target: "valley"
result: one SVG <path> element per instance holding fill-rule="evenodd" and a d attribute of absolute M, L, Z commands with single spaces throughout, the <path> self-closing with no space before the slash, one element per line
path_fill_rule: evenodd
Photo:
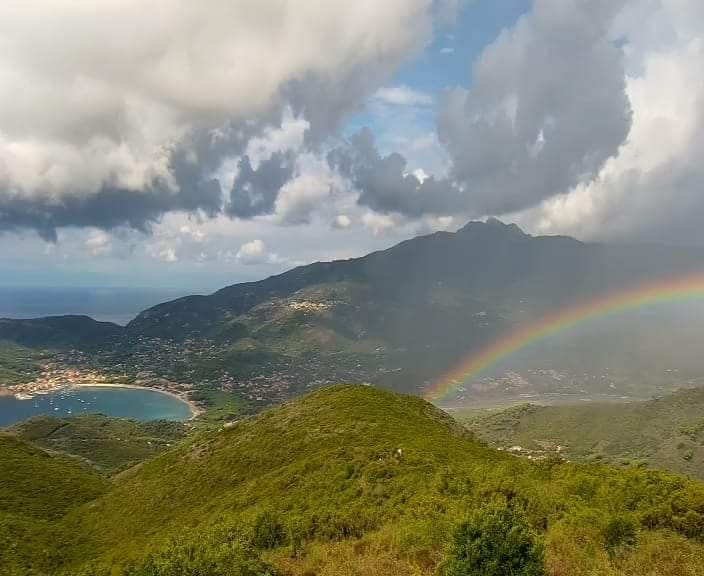
<path fill-rule="evenodd" d="M 670 470 L 704 480 L 704 387 L 678 391 L 657 399 L 632 403 L 540 406 L 532 404 L 525 404 L 492 411 L 453 412 L 454 416 L 467 424 L 469 429 L 491 446 L 534 458 L 559 457 L 579 462 L 605 462 L 619 466 L 638 465 Z"/>

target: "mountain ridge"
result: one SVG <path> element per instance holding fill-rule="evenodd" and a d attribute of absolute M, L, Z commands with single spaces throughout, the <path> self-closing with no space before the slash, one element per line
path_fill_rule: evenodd
<path fill-rule="evenodd" d="M 209 553 L 234 544 L 250 558 L 267 561 L 273 574 L 284 576 L 362 574 L 371 576 L 415 574 L 426 576 L 437 574 L 449 554 L 454 528 L 489 502 L 521 510 L 535 535 L 544 543 L 546 574 L 625 574 L 697 575 L 704 533 L 704 484 L 662 472 L 565 463 L 555 459 L 534 463 L 481 445 L 449 416 L 422 399 L 358 385 L 341 385 L 324 388 L 223 428 L 198 435 L 114 480 L 106 493 L 74 509 L 49 525 L 27 525 L 27 538 L 18 543 L 36 571 L 24 570 L 22 574 L 41 574 L 47 558 L 57 573 L 86 576 L 184 573 L 177 568 L 184 558 L 205 558 L 203 570 L 186 573 L 205 574 Z M 631 527 L 635 538 L 613 557 L 603 536 L 614 523 Z M 54 536 L 45 556 L 32 554 L 34 530 Z M 230 569 L 234 575 L 265 575 L 266 571 L 238 571 L 234 565 Z M 163 567 L 163 572 L 148 571 L 155 562 Z"/>
<path fill-rule="evenodd" d="M 494 220 L 468 223 L 456 232 L 439 232 L 406 240 L 392 247 L 357 258 L 300 266 L 263 280 L 229 285 L 209 295 L 189 296 L 156 305 L 142 312 L 124 328 L 74 319 L 41 319 L 30 322 L 0 321 L 0 340 L 20 340 L 28 346 L 83 347 L 91 367 L 135 382 L 145 374 L 206 392 L 240 389 L 247 401 L 264 406 L 298 394 L 312 387 L 341 381 L 370 382 L 401 391 L 422 393 L 430 381 L 471 352 L 505 335 L 509 330 L 561 308 L 647 281 L 704 271 L 704 251 L 686 248 L 584 243 L 566 236 L 530 236 L 515 225 Z M 618 360 L 617 351 L 631 339 L 605 333 L 592 340 L 581 364 L 568 367 L 573 371 Z M 620 353 L 624 370 L 639 362 L 636 349 Z M 701 362 L 698 354 L 690 353 L 686 361 Z M 678 344 L 676 353 L 689 350 Z M 560 353 L 556 360 L 572 356 Z"/>

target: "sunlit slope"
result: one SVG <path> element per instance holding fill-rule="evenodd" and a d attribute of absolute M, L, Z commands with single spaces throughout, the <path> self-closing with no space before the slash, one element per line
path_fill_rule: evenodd
<path fill-rule="evenodd" d="M 107 484 L 96 474 L 81 467 L 67 458 L 50 455 L 35 446 L 9 435 L 0 433 L 0 543 L 0 575 L 14 573 L 19 574 L 26 573 L 33 567 L 44 569 L 49 567 L 60 551 L 52 549 L 55 543 L 55 527 L 60 518 L 70 509 L 95 498 L 106 490 Z"/>
<path fill-rule="evenodd" d="M 116 566 L 130 559 L 138 560 L 174 536 L 194 547 L 212 547 L 236 534 L 284 574 L 433 574 L 446 555 L 454 527 L 473 510 L 494 498 L 525 508 L 532 526 L 546 541 L 546 566 L 555 568 L 550 574 L 640 574 L 653 554 L 661 558 L 657 574 L 700 574 L 694 559 L 704 557 L 704 485 L 662 473 L 635 469 L 623 470 L 597 465 L 582 466 L 552 462 L 535 463 L 484 447 L 472 439 L 452 419 L 424 401 L 360 386 L 339 386 L 320 391 L 219 432 L 206 435 L 153 460 L 119 482 L 109 494 L 70 514 L 65 524 L 66 544 L 74 559 L 72 570 L 90 559 Z M 605 548 L 603 532 L 612 519 L 624 517 L 637 528 L 637 541 L 613 562 Z M 675 557 L 664 552 L 679 550 Z"/>
<path fill-rule="evenodd" d="M 44 519 L 50 519 L 60 517 L 70 508 L 95 497 L 104 491 L 105 485 L 98 475 L 87 470 L 68 458 L 50 455 L 33 445 L 6 434 L 0 433 L 0 461 L 2 465 L 2 472 L 0 476 L 0 512 Z"/>
<path fill-rule="evenodd" d="M 79 458 L 105 474 L 113 474 L 156 456 L 184 438 L 187 429 L 183 423 L 167 421 L 140 422 L 119 418 L 111 418 L 98 414 L 86 414 L 78 416 L 65 418 L 55 418 L 47 416 L 37 416 L 13 426 L 9 431 L 22 439 L 29 441 L 52 452 L 61 453 Z"/>
<path fill-rule="evenodd" d="M 396 395 L 358 385 L 325 389 L 245 421 L 162 456 L 142 467 L 135 476 L 114 489 L 110 495 L 90 507 L 80 520 L 84 530 L 98 535 L 97 546 L 110 554 L 138 553 L 153 533 L 179 532 L 180 526 L 205 525 L 222 517 L 241 514 L 250 519 L 264 509 L 283 510 L 296 516 L 326 537 L 347 536 L 364 533 L 403 512 L 412 498 L 425 499 L 429 489 L 456 460 L 514 463 L 502 455 L 464 439 L 464 429 L 443 413 L 419 398 Z"/>
<path fill-rule="evenodd" d="M 606 461 L 617 464 L 645 464 L 704 479 L 704 389 L 693 389 L 678 392 L 656 400 L 626 404 L 590 404 L 574 406 L 546 406 L 524 405 L 473 418 L 469 426 L 476 434 L 494 446 L 508 448 L 516 446 L 538 453 L 555 453 L 559 449 L 564 457 L 580 461 Z"/>

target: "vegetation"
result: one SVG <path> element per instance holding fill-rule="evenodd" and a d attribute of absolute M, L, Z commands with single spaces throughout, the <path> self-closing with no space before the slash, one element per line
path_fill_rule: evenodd
<path fill-rule="evenodd" d="M 65 457 L 51 456 L 37 447 L 9 435 L 0 433 L 0 543 L 0 576 L 29 574 L 35 570 L 39 573 L 47 573 L 56 562 L 56 548 L 58 524 L 67 511 L 97 497 L 107 490 L 107 484 L 96 474 L 81 467 Z"/>
<path fill-rule="evenodd" d="M 219 391 L 208 390 L 206 391 L 199 391 L 191 394 L 190 399 L 196 402 L 205 409 L 205 413 L 201 415 L 198 424 L 207 427 L 212 424 L 221 425 L 223 422 L 236 420 L 250 414 L 252 409 L 248 404 L 235 395 Z"/>
<path fill-rule="evenodd" d="M 110 418 L 100 415 L 81 415 L 76 417 L 58 418 L 39 416 L 18 424 L 8 431 L 24 440 L 31 441 L 47 450 L 81 458 L 105 473 L 113 474 L 149 459 L 163 452 L 185 437 L 187 430 L 183 423 L 167 421 L 139 422 L 124 419 Z"/>
<path fill-rule="evenodd" d="M 51 519 L 62 516 L 71 507 L 96 497 L 104 491 L 105 485 L 100 477 L 64 457 L 52 456 L 32 445 L 7 434 L 0 434 L 0 462 L 2 462 L 2 474 L 0 474 L 0 512 L 15 514 L 34 518 Z"/>
<path fill-rule="evenodd" d="M 0 340 L 0 392 L 3 386 L 9 386 L 26 382 L 31 380 L 39 374 L 39 362 L 43 355 L 39 352 L 19 345 L 13 342 Z"/>
<path fill-rule="evenodd" d="M 522 511 L 502 503 L 493 503 L 476 510 L 468 521 L 461 523 L 455 531 L 454 544 L 450 552 L 450 556 L 442 570 L 443 576 L 542 576 L 544 571 L 543 548 L 537 537 L 532 534 L 531 529 Z"/>
<path fill-rule="evenodd" d="M 24 563 L 16 574 L 46 574 L 48 564 L 59 574 L 131 575 L 226 574 L 339 575 L 473 574 L 477 563 L 492 558 L 512 562 L 519 574 L 567 575 L 700 575 L 704 546 L 704 484 L 665 473 L 636 468 L 622 469 L 596 464 L 582 465 L 550 460 L 534 463 L 482 446 L 451 418 L 424 401 L 363 386 L 343 386 L 324 389 L 221 430 L 201 433 L 117 479 L 103 495 L 97 479 L 92 501 L 32 528 L 31 537 L 15 541 L 16 559 L 33 558 L 33 573 Z M 49 562 L 36 558 L 37 542 L 47 546 Z M 39 461 L 50 457 L 35 448 Z"/>
<path fill-rule="evenodd" d="M 612 559 L 619 551 L 634 545 L 637 540 L 637 525 L 633 518 L 629 516 L 616 516 L 608 521 L 603 530 L 604 542 L 604 546 Z"/>
<path fill-rule="evenodd" d="M 149 553 L 145 559 L 128 565 L 124 570 L 124 576 L 276 576 L 276 570 L 262 559 L 258 551 L 245 541 L 235 532 L 215 529 L 188 539 L 176 539 L 158 550 Z"/>
<path fill-rule="evenodd" d="M 121 334 L 122 330 L 120 326 L 107 322 L 98 322 L 86 316 L 74 316 L 68 315 L 43 318 L 19 320 L 0 319 L 0 340 L 10 341 L 23 346 L 36 349 L 51 348 L 62 349 L 74 347 L 84 347 L 91 350 L 100 345 L 108 342 Z"/>
<path fill-rule="evenodd" d="M 523 405 L 499 411 L 458 415 L 476 435 L 493 446 L 507 448 L 520 446 L 524 452 L 541 456 L 559 454 L 568 459 L 583 462 L 606 462 L 619 465 L 643 465 L 689 475 L 704 480 L 704 388 L 681 391 L 655 400 L 628 404 L 593 404 L 574 406 L 547 406 Z"/>

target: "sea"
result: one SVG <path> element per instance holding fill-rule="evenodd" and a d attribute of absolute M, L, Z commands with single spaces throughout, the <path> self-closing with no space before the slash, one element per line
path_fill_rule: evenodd
<path fill-rule="evenodd" d="M 38 287 L 4 286 L 0 285 L 0 318 L 10 318 L 19 319 L 72 314 L 90 316 L 96 320 L 125 325 L 144 309 L 192 293 L 192 292 L 171 288 L 101 287 Z"/>
<path fill-rule="evenodd" d="M 30 399 L 20 400 L 12 396 L 0 396 L 0 427 L 6 427 L 34 416 L 43 415 L 62 417 L 96 413 L 142 421 L 159 420 L 185 421 L 191 418 L 192 412 L 188 404 L 174 396 L 153 390 L 130 388 L 83 387 L 65 389 L 42 395 L 37 395 Z"/>
<path fill-rule="evenodd" d="M 125 325 L 143 310 L 154 305 L 188 294 L 182 290 L 153 288 L 111 287 L 88 288 L 56 287 L 16 287 L 0 286 L 0 318 L 11 318 L 20 319 L 69 314 L 87 315 L 97 320 Z M 36 415 L 47 415 L 62 417 L 90 413 L 101 413 L 108 416 L 128 418 L 143 421 L 163 419 L 181 421 L 189 419 L 192 414 L 189 405 L 176 397 L 153 390 L 96 387 L 92 388 L 67 388 L 44 395 L 37 395 L 28 400 L 20 400 L 12 396 L 0 396 L 0 429 Z"/>

